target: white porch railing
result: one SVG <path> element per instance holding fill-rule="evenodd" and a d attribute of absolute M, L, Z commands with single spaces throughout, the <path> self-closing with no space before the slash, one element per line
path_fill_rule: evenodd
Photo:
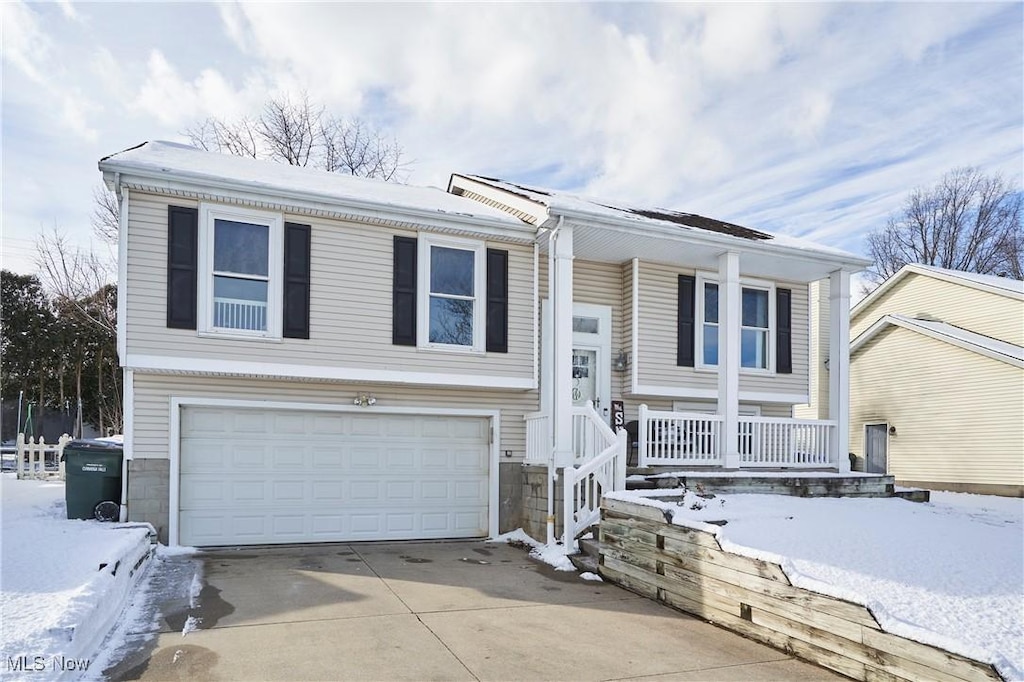
<path fill-rule="evenodd" d="M 73 439 L 67 434 L 62 435 L 56 444 L 46 444 L 45 440 L 41 435 L 37 442 L 35 438 L 31 437 L 26 440 L 23 433 L 19 433 L 16 442 L 16 470 L 18 479 L 45 479 L 57 477 L 64 481 L 65 475 L 65 464 L 62 456 L 65 445 Z"/>
<path fill-rule="evenodd" d="M 740 417 L 740 462 L 742 467 L 773 467 L 818 468 L 837 466 L 830 459 L 830 446 L 836 426 L 836 421 L 805 420 L 762 417 Z"/>
<path fill-rule="evenodd" d="M 215 297 L 214 302 L 214 326 L 223 328 L 253 331 L 262 331 L 267 329 L 267 306 L 266 302 Z"/>
<path fill-rule="evenodd" d="M 639 409 L 638 446 L 639 453 L 638 462 L 640 466 L 690 465 L 695 466 L 716 466 L 722 464 L 721 445 L 722 416 L 713 414 L 691 413 L 649 410 L 644 404 Z"/>
<path fill-rule="evenodd" d="M 550 458 L 552 446 L 551 436 L 550 419 L 546 413 L 536 412 L 525 415 L 526 427 L 526 447 L 525 462 L 532 464 L 547 464 Z"/>
<path fill-rule="evenodd" d="M 600 506 L 603 493 L 625 488 L 627 447 L 627 434 L 624 429 L 615 434 L 589 401 L 585 407 L 573 409 L 573 446 L 577 464 L 563 469 L 563 546 L 567 554 L 577 550 L 577 538 L 600 519 Z"/>

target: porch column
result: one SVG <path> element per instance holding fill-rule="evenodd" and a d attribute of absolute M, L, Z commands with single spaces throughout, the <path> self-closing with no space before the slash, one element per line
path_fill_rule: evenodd
<path fill-rule="evenodd" d="M 550 298 L 553 304 L 552 326 L 553 332 L 552 374 L 553 384 L 551 396 L 554 462 L 555 467 L 572 466 L 574 459 L 572 445 L 572 413 L 573 407 L 572 390 L 573 244 L 572 226 L 560 224 L 553 234 L 553 244 L 549 246 L 553 253 L 553 271 L 549 277 Z"/>
<path fill-rule="evenodd" d="M 830 273 L 830 293 L 829 298 L 830 320 L 829 373 L 829 419 L 836 421 L 837 425 L 830 443 L 830 459 L 836 463 L 839 472 L 843 473 L 851 471 L 848 457 L 850 408 L 849 401 L 849 363 L 850 341 L 849 335 L 850 309 L 850 273 L 840 270 Z"/>
<path fill-rule="evenodd" d="M 719 284 L 718 365 L 718 413 L 723 417 L 721 442 L 723 462 L 726 469 L 736 469 L 740 467 L 738 418 L 741 314 L 741 293 L 739 269 L 739 253 L 727 252 L 720 255 L 718 268 Z"/>

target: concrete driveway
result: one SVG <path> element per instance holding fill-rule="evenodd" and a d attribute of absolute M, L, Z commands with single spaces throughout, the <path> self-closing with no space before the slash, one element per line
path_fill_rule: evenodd
<path fill-rule="evenodd" d="M 831 673 L 608 584 L 583 580 L 576 573 L 559 573 L 530 559 L 523 549 L 479 542 L 385 543 L 221 550 L 165 560 L 159 579 L 179 586 L 158 591 L 159 631 L 132 634 L 126 657 L 105 673 L 112 679 L 138 680 L 605 680 L 643 678 L 671 680 L 840 680 Z M 199 567 L 203 585 L 197 598 L 189 598 L 187 586 Z"/>

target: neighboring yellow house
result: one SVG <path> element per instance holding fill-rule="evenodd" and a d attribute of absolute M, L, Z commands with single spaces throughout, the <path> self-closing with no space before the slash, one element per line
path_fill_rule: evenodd
<path fill-rule="evenodd" d="M 850 452 L 857 456 L 857 469 L 892 473 L 900 484 L 950 490 L 1024 497 L 1024 281 L 913 264 L 907 265 L 852 309 L 850 321 Z M 797 417 L 814 417 L 828 400 L 826 382 L 819 381 L 824 364 L 822 348 L 827 348 L 828 290 L 823 293 L 824 304 L 816 305 L 815 284 L 809 297 L 819 319 L 811 324 L 812 370 L 809 406 L 796 408 Z"/>

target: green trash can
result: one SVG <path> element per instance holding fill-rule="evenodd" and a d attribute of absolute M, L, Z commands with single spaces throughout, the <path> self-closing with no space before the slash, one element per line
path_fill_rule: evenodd
<path fill-rule="evenodd" d="M 103 521 L 115 521 L 119 519 L 121 502 L 123 449 L 122 444 L 91 440 L 74 440 L 65 445 L 64 452 L 67 519 L 95 519 Z"/>

